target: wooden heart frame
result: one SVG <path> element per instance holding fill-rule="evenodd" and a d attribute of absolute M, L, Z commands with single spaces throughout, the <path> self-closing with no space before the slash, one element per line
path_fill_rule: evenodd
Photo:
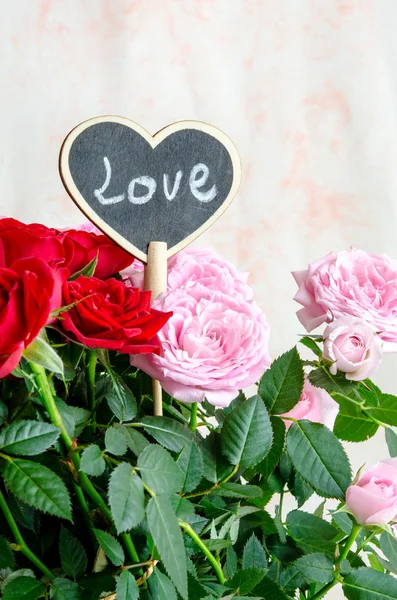
<path fill-rule="evenodd" d="M 64 185 L 71 198 L 79 208 L 93 224 L 125 250 L 145 263 L 148 263 L 148 256 L 121 235 L 108 224 L 91 208 L 78 189 L 75 183 L 69 167 L 69 154 L 73 143 L 84 130 L 99 123 L 112 122 L 126 126 L 142 136 L 153 149 L 172 133 L 187 129 L 193 129 L 204 132 L 217 139 L 226 149 L 231 159 L 233 167 L 233 178 L 230 190 L 222 205 L 209 218 L 203 225 L 172 247 L 167 249 L 167 257 L 172 256 L 188 245 L 212 225 L 223 213 L 228 207 L 237 193 L 241 180 L 241 165 L 239 156 L 235 146 L 228 136 L 214 126 L 198 121 L 179 121 L 166 126 L 152 136 L 149 132 L 138 124 L 126 118 L 117 116 L 101 116 L 84 121 L 73 129 L 66 137 L 61 148 L 59 160 L 59 172 Z M 152 240 L 155 242 L 163 240 Z"/>

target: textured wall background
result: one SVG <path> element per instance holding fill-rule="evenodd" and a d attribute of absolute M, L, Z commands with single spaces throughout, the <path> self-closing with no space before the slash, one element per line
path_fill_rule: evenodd
<path fill-rule="evenodd" d="M 197 243 L 210 244 L 245 271 L 250 271 L 258 302 L 262 305 L 272 326 L 272 351 L 275 355 L 294 343 L 300 330 L 292 300 L 295 288 L 289 273 L 332 250 L 340 250 L 353 245 L 373 252 L 386 252 L 397 258 L 395 230 L 397 221 L 396 56 L 395 20 L 396 4 L 391 0 L 136 0 L 1 0 L 0 60 L 0 212 L 28 221 L 39 221 L 60 227 L 81 222 L 81 217 L 63 189 L 57 171 L 58 152 L 65 133 L 82 120 L 101 114 L 120 114 L 135 120 L 153 133 L 171 121 L 191 118 L 207 121 L 224 130 L 235 141 L 243 162 L 243 183 L 239 195 L 225 215 Z M 396 393 L 395 357 L 387 357 L 379 378 L 389 391 Z M 382 436 L 366 444 L 365 453 L 369 463 L 387 454 Z M 363 463 L 363 449 L 350 448 L 355 468 Z"/>

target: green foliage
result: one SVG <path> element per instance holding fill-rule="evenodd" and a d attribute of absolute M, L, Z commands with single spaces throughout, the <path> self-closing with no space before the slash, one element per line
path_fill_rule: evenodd
<path fill-rule="evenodd" d="M 36 600 L 41 597 L 46 587 L 44 583 L 36 580 L 32 577 L 27 576 L 23 576 L 14 579 L 8 583 L 4 590 L 2 598 L 5 600 Z"/>
<path fill-rule="evenodd" d="M 274 469 L 277 465 L 282 455 L 285 443 L 286 428 L 284 422 L 279 417 L 273 416 L 270 419 L 271 425 L 273 432 L 273 439 L 271 448 L 267 455 L 256 467 L 257 471 L 266 479 L 270 476 Z"/>
<path fill-rule="evenodd" d="M 298 402 L 302 392 L 304 381 L 304 374 L 302 362 L 295 346 L 294 348 L 277 358 L 263 376 L 259 385 L 259 393 L 265 402 L 271 414 L 284 414 L 293 408 Z"/>
<path fill-rule="evenodd" d="M 324 366 L 313 370 L 309 373 L 308 378 L 310 382 L 313 386 L 322 388 L 331 393 L 335 392 L 343 395 L 347 395 L 358 388 L 358 382 L 347 380 L 344 374 L 339 372 L 335 375 L 332 375 L 326 367 Z"/>
<path fill-rule="evenodd" d="M 106 430 L 105 437 L 105 441 L 106 451 L 116 456 L 123 456 L 127 451 L 127 441 L 125 436 L 122 431 L 115 427 L 111 427 Z"/>
<path fill-rule="evenodd" d="M 50 588 L 50 600 L 82 600 L 81 591 L 78 584 L 65 578 L 59 577 L 52 580 Z"/>
<path fill-rule="evenodd" d="M 0 536 L 0 569 L 13 568 L 14 564 L 14 559 L 12 551 L 7 540 Z"/>
<path fill-rule="evenodd" d="M 187 571 L 186 558 L 182 534 L 176 517 L 173 511 L 170 503 L 166 496 L 156 496 L 150 499 L 147 509 L 147 516 L 149 528 L 155 544 L 166 569 L 173 583 L 183 598 L 187 600 L 188 596 L 187 589 Z"/>
<path fill-rule="evenodd" d="M 330 556 L 334 555 L 336 544 L 335 540 L 338 533 L 337 529 L 331 524 L 321 518 L 299 510 L 294 510 L 287 515 L 286 526 L 289 534 L 295 541 L 298 546 L 305 552 L 310 554 L 319 552 Z"/>
<path fill-rule="evenodd" d="M 378 429 L 379 425 L 372 420 L 351 398 L 335 392 L 332 396 L 338 403 L 340 408 L 334 426 L 334 433 L 341 440 L 353 442 L 360 442 L 365 441 L 373 436 Z"/>
<path fill-rule="evenodd" d="M 110 409 L 120 422 L 127 422 L 133 420 L 137 412 L 137 406 L 135 398 L 131 390 L 123 380 L 113 374 L 113 376 L 108 378 L 107 384 L 107 388 L 105 395 L 108 405 Z"/>
<path fill-rule="evenodd" d="M 0 451 L 14 455 L 30 456 L 40 454 L 55 443 L 60 434 L 60 429 L 44 422 L 24 420 L 17 421 L 4 428 L 0 433 Z"/>
<path fill-rule="evenodd" d="M 71 505 L 68 491 L 62 479 L 47 467 L 39 463 L 17 458 L 8 458 L 5 465 L 2 468 L 2 472 L 6 486 L 19 498 L 23 501 L 41 511 L 69 520 L 71 520 Z"/>
<path fill-rule="evenodd" d="M 87 555 L 84 548 L 80 542 L 69 530 L 64 527 L 61 527 L 60 535 L 59 550 L 62 567 L 66 575 L 74 579 L 76 579 L 84 574 L 87 568 Z"/>
<path fill-rule="evenodd" d="M 393 570 L 394 573 L 397 569 L 397 542 L 396 538 L 385 531 L 380 537 L 380 547 L 382 551 L 389 563 L 392 568 L 388 570 Z"/>
<path fill-rule="evenodd" d="M 240 405 L 233 412 L 229 414 L 222 428 L 222 451 L 231 464 L 247 468 L 254 466 L 264 458 L 270 449 L 273 436 L 269 417 L 265 406 L 260 396 L 254 396 Z"/>
<path fill-rule="evenodd" d="M 159 494 L 166 494 L 170 495 L 181 490 L 183 482 L 183 474 L 180 468 L 175 462 L 169 453 L 161 447 L 156 445 L 148 445 L 138 457 L 138 465 L 142 479 L 150 489 Z"/>
<path fill-rule="evenodd" d="M 389 452 L 391 458 L 392 457 L 396 457 L 397 455 L 397 434 L 391 429 L 386 427 L 385 432 L 385 437 Z"/>
<path fill-rule="evenodd" d="M 287 450 L 295 469 L 320 496 L 339 498 L 343 498 L 346 490 L 350 484 L 352 475 L 349 461 L 344 450 L 334 434 L 323 425 L 304 420 L 293 423 L 288 432 L 287 439 Z"/>
<path fill-rule="evenodd" d="M 189 492 L 195 489 L 199 484 L 203 476 L 204 469 L 202 455 L 198 446 L 193 441 L 185 446 L 177 460 L 177 464 L 181 469 L 184 475 L 184 481 L 182 487 L 183 491 Z"/>
<path fill-rule="evenodd" d="M 106 555 L 109 559 L 115 566 L 119 566 L 123 564 L 125 559 L 124 553 L 120 543 L 110 534 L 101 530 L 95 529 L 94 532 L 97 540 Z"/>
<path fill-rule="evenodd" d="M 267 559 L 266 554 L 263 548 L 255 534 L 252 534 L 244 548 L 243 555 L 243 559 L 242 563 L 243 569 L 256 568 L 267 569 Z"/>
<path fill-rule="evenodd" d="M 306 580 L 310 582 L 312 581 L 326 584 L 333 580 L 334 577 L 333 562 L 330 557 L 320 553 L 314 553 L 312 554 L 308 554 L 299 558 L 294 564 L 296 568 L 303 576 Z"/>
<path fill-rule="evenodd" d="M 366 567 L 362 567 L 352 571 L 348 576 L 344 578 L 343 589 L 345 596 L 350 600 L 391 600 L 397 598 L 397 580 L 391 576 Z"/>
<path fill-rule="evenodd" d="M 131 465 L 122 462 L 112 473 L 110 477 L 108 494 L 110 507 L 113 519 L 118 533 L 126 532 L 133 527 L 137 526 L 143 519 L 145 514 L 144 505 L 144 490 L 142 481 L 134 472 Z"/>
<path fill-rule="evenodd" d="M 116 589 L 116 594 L 117 600 L 137 600 L 139 597 L 139 589 L 135 579 L 129 571 L 125 570 L 119 576 L 117 580 Z"/>
<path fill-rule="evenodd" d="M 149 580 L 149 588 L 153 598 L 155 598 L 158 600 L 177 600 L 177 594 L 174 586 L 170 580 L 167 576 L 157 569 L 156 568 L 153 574 Z"/>
<path fill-rule="evenodd" d="M 389 394 L 381 394 L 378 399 L 379 403 L 378 406 L 374 407 L 368 406 L 366 409 L 371 417 L 372 417 L 383 423 L 393 426 L 397 426 L 397 397 L 393 395 Z"/>
<path fill-rule="evenodd" d="M 192 431 L 177 421 L 167 417 L 157 417 L 147 416 L 142 419 L 142 423 L 146 431 L 160 444 L 169 450 L 175 452 L 180 452 L 185 445 L 194 440 L 194 435 Z"/>
<path fill-rule="evenodd" d="M 92 476 L 100 476 L 104 472 L 106 465 L 104 458 L 103 458 L 101 449 L 95 444 L 86 448 L 82 454 L 81 459 L 80 469 L 84 472 Z"/>
<path fill-rule="evenodd" d="M 23 352 L 23 356 L 28 360 L 42 366 L 49 371 L 58 374 L 62 376 L 64 372 L 63 361 L 51 345 L 46 340 L 39 336 L 32 342 L 29 345 Z"/>

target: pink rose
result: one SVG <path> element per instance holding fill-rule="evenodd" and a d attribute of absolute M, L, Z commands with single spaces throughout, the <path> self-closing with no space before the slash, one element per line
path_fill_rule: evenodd
<path fill-rule="evenodd" d="M 338 254 L 331 253 L 325 257 L 311 264 L 308 270 L 292 273 L 300 289 L 294 299 L 304 307 L 298 311 L 298 318 L 308 332 L 325 322 L 329 322 L 334 318 L 347 314 L 363 319 L 373 325 L 385 342 L 385 351 L 397 351 L 397 262 L 384 255 L 373 255 L 357 249 L 352 249 Z"/>
<path fill-rule="evenodd" d="M 349 487 L 346 492 L 346 504 L 360 525 L 376 525 L 381 526 L 393 521 L 397 521 L 397 458 L 392 458 L 380 462 L 370 469 L 354 484 Z"/>
<path fill-rule="evenodd" d="M 163 354 L 159 356 L 131 356 L 131 364 L 141 369 L 151 376 L 159 380 L 164 390 L 176 399 L 186 402 L 202 402 L 205 398 L 212 404 L 219 406 L 227 406 L 237 395 L 239 390 L 257 382 L 271 361 L 268 349 L 269 328 L 264 315 L 255 303 L 238 294 L 230 281 L 228 290 L 218 290 L 193 280 L 180 288 L 162 295 L 152 304 L 155 309 L 175 313 L 158 334 L 163 346 Z"/>
<path fill-rule="evenodd" d="M 339 409 L 338 405 L 324 389 L 315 387 L 306 379 L 304 386 L 299 402 L 287 413 L 280 415 L 282 417 L 289 417 L 299 421 L 303 419 L 318 423 L 322 423 L 332 430 Z M 284 421 L 287 431 L 292 424 L 292 421 Z"/>
<path fill-rule="evenodd" d="M 247 283 L 248 273 L 242 274 L 238 272 L 234 265 L 209 248 L 186 248 L 168 260 L 168 290 L 176 290 L 191 282 L 200 282 L 208 289 L 223 291 L 241 296 L 246 299 L 251 300 L 253 296 L 253 291 Z M 133 287 L 143 288 L 144 270 L 143 264 L 136 260 L 133 265 L 122 272 L 123 279 Z"/>
<path fill-rule="evenodd" d="M 335 375 L 339 371 L 344 372 L 348 380 L 361 381 L 371 376 L 377 368 L 382 358 L 382 343 L 375 328 L 365 321 L 347 315 L 337 319 L 327 326 L 324 332 L 324 349 L 323 354 L 324 358 L 332 362 L 330 369 L 331 374 Z"/>

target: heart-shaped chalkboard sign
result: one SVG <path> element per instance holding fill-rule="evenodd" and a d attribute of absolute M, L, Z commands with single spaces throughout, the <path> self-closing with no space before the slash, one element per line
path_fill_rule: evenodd
<path fill-rule="evenodd" d="M 229 138 L 215 127 L 197 121 L 183 121 L 171 124 L 153 136 L 136 123 L 122 117 L 106 116 L 85 121 L 70 132 L 63 144 L 60 155 L 60 174 L 67 191 L 77 205 L 96 226 L 134 256 L 146 262 L 149 242 L 166 242 L 168 256 L 175 254 L 203 232 L 222 214 L 235 196 L 241 180 L 241 167 L 237 150 Z"/>

